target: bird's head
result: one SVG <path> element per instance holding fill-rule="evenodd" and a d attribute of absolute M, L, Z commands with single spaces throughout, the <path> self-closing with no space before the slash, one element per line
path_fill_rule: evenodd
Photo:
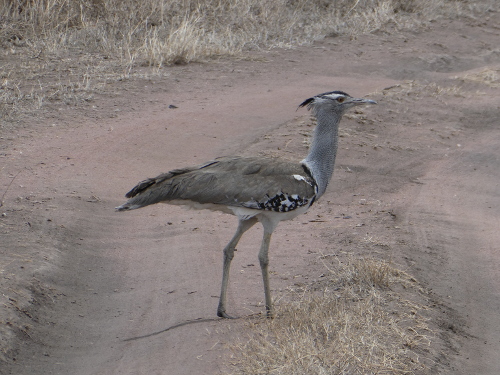
<path fill-rule="evenodd" d="M 307 109 L 312 110 L 316 113 L 318 110 L 323 109 L 330 110 L 341 114 L 350 108 L 355 106 L 367 104 L 378 104 L 374 101 L 369 99 L 357 98 L 353 98 L 348 94 L 342 91 L 331 91 L 333 92 L 328 92 L 317 95 L 306 100 L 299 105 L 299 109 L 301 107 L 307 106 Z"/>

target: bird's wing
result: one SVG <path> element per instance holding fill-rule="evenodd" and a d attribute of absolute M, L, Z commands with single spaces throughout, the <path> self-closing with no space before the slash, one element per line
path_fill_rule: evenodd
<path fill-rule="evenodd" d="M 196 167 L 175 170 L 141 182 L 127 194 L 129 201 L 118 209 L 132 209 L 155 203 L 176 200 L 187 200 L 203 204 L 209 204 L 279 211 L 289 211 L 312 202 L 316 193 L 316 183 L 301 164 L 272 158 L 265 158 L 223 157 Z"/>

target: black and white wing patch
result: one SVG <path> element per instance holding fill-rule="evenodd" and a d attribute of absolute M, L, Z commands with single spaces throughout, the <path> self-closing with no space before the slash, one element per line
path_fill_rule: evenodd
<path fill-rule="evenodd" d="M 281 193 L 269 198 L 262 202 L 258 202 L 258 208 L 264 210 L 269 210 L 279 212 L 287 212 L 292 211 L 300 207 L 310 205 L 311 199 L 301 197 L 297 194 L 290 195 L 285 193 Z"/>
<path fill-rule="evenodd" d="M 311 178 L 296 174 L 292 176 L 294 180 L 292 184 L 306 184 L 310 187 L 308 196 L 297 194 L 298 193 L 292 194 L 282 191 L 280 191 L 273 195 L 266 194 L 264 198 L 262 199 L 244 203 L 243 206 L 249 208 L 279 212 L 289 212 L 302 207 L 312 205 L 315 199 L 317 191 L 317 187 L 314 180 Z M 305 192 L 304 189 L 297 189 L 303 192 Z M 312 188 L 314 189 L 314 193 L 311 192 Z"/>

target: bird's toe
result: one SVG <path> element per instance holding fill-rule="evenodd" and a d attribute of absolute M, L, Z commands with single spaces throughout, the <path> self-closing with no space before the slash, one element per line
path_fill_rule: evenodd
<path fill-rule="evenodd" d="M 224 311 L 218 311 L 217 314 L 218 317 L 229 319 L 235 319 L 237 318 L 229 315 Z"/>

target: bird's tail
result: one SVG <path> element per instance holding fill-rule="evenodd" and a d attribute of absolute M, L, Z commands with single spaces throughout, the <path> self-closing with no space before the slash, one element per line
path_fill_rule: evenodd
<path fill-rule="evenodd" d="M 114 208 L 116 209 L 114 210 L 119 211 L 128 211 L 136 209 L 143 207 L 143 206 L 135 204 L 131 204 L 128 202 L 124 203 L 124 204 Z"/>
<path fill-rule="evenodd" d="M 145 206 L 150 204 L 157 203 L 157 200 L 153 200 L 149 201 L 150 194 L 147 193 L 148 189 L 155 186 L 157 183 L 169 178 L 173 175 L 171 173 L 167 173 L 159 176 L 155 178 L 149 178 L 139 183 L 126 194 L 125 197 L 130 199 L 128 201 L 120 206 L 116 207 L 116 211 L 127 211 L 137 209 Z"/>
<path fill-rule="evenodd" d="M 204 168 L 217 163 L 217 161 L 211 161 L 199 166 L 180 169 L 176 169 L 153 178 L 149 178 L 140 182 L 125 195 L 125 197 L 130 199 L 121 206 L 115 207 L 116 211 L 127 211 L 137 209 L 149 205 L 166 201 L 170 201 L 178 198 L 183 200 L 183 196 L 179 196 L 179 189 L 177 185 L 172 183 L 173 178 Z"/>

